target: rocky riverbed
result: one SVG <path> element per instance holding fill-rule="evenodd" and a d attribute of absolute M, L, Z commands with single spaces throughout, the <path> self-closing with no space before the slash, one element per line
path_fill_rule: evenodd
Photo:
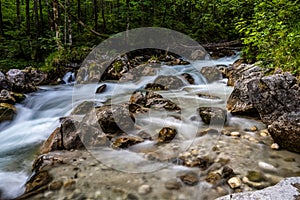
<path fill-rule="evenodd" d="M 60 119 L 61 123 L 44 144 L 33 165 L 33 173 L 26 185 L 26 192 L 18 199 L 195 199 L 214 199 L 228 194 L 253 191 L 277 184 L 286 177 L 300 176 L 300 155 L 293 152 L 298 150 L 299 128 L 297 113 L 298 101 L 283 102 L 283 99 L 299 98 L 299 84 L 289 73 L 282 73 L 268 77 L 263 76 L 263 70 L 254 66 L 235 63 L 228 68 L 211 66 L 211 62 L 195 62 L 189 63 L 173 55 L 169 57 L 133 57 L 129 62 L 123 57 L 118 60 L 106 71 L 105 80 L 97 84 L 78 84 L 75 88 L 73 98 L 88 93 L 89 98 L 77 104 L 71 115 Z M 276 135 L 289 127 L 292 133 L 276 141 Z M 78 82 L 84 80 L 84 73 L 78 72 Z M 234 88 L 226 86 L 228 81 L 221 76 L 227 76 L 229 85 L 234 84 Z M 294 192 L 288 193 L 296 198 L 297 194 L 296 188 Z M 269 108 L 270 104 L 274 107 L 268 112 L 262 107 Z M 276 96 L 276 89 L 280 89 L 280 97 Z M 87 75 L 94 78 L 93 70 Z M 272 99 L 281 100 L 277 105 Z M 271 101 L 263 102 L 265 96 Z M 291 183 L 297 187 L 298 180 Z M 251 80 L 245 79 L 250 74 Z M 283 122 L 288 125 L 282 127 Z M 289 138 L 292 134 L 293 140 Z"/>

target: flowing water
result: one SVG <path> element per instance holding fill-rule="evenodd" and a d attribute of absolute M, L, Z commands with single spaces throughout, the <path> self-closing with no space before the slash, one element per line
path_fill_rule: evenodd
<path fill-rule="evenodd" d="M 98 85 L 86 85 L 74 87 L 70 85 L 50 86 L 40 87 L 39 91 L 28 95 L 25 101 L 17 105 L 18 114 L 12 122 L 0 124 L 0 193 L 3 198 L 12 198 L 16 197 L 24 192 L 24 185 L 31 172 L 31 166 L 38 148 L 59 124 L 59 118 L 70 114 L 73 108 L 81 102 L 91 100 L 100 105 L 110 102 L 114 104 L 127 103 L 134 91 L 142 88 L 147 83 L 151 83 L 159 75 L 179 75 L 183 73 L 190 73 L 195 81 L 195 85 L 188 85 L 177 90 L 167 91 L 158 91 L 161 95 L 175 102 L 182 110 L 180 120 L 166 112 L 151 112 L 137 119 L 136 124 L 150 134 L 166 126 L 176 127 L 179 131 L 178 142 L 173 144 L 182 151 L 194 144 L 200 143 L 205 150 L 210 149 L 213 145 L 229 150 L 222 156 L 232 158 L 232 162 L 236 162 L 235 170 L 239 171 L 259 167 L 258 163 L 265 166 L 269 163 L 283 166 L 276 173 L 283 177 L 287 175 L 285 169 L 292 173 L 300 169 L 297 164 L 300 160 L 299 155 L 284 151 L 279 152 L 271 150 L 262 144 L 251 144 L 247 141 L 220 139 L 220 135 L 205 136 L 200 138 L 195 137 L 196 131 L 209 127 L 201 122 L 195 108 L 202 106 L 216 106 L 225 108 L 227 99 L 232 91 L 231 87 L 226 87 L 226 80 L 221 80 L 207 85 L 205 79 L 197 72 L 204 66 L 211 65 L 213 61 L 198 61 L 186 66 L 163 66 L 157 70 L 157 75 L 142 77 L 137 82 L 126 83 L 106 82 L 107 87 L 105 93 L 95 94 Z M 152 164 L 133 152 L 143 153 L 153 150 L 154 145 L 150 140 L 132 148 L 130 152 L 126 151 L 119 152 L 103 151 L 100 158 L 104 163 L 113 160 L 118 160 L 117 164 L 113 162 L 107 164 L 120 170 L 137 170 L 137 166 L 145 166 L 142 171 L 154 170 Z M 228 115 L 227 125 L 242 130 L 255 126 L 259 129 L 266 128 L 259 120 Z M 228 58 L 224 58 L 214 61 L 213 64 L 222 64 L 227 65 L 233 62 L 239 56 Z M 219 98 L 213 99 L 196 96 L 200 93 L 208 93 Z M 293 163 L 283 163 L 282 158 L 291 157 L 297 160 Z M 166 146 L 163 150 L 166 155 L 169 147 L 173 153 L 175 148 Z M 120 164 L 121 158 L 126 156 L 126 162 Z M 67 74 L 64 79 L 69 79 L 73 74 Z M 220 129 L 224 127 L 216 125 L 212 128 Z M 254 134 L 250 132 L 246 133 L 250 136 Z M 126 165 L 130 162 L 132 166 Z M 119 157 L 120 159 L 110 159 Z"/>

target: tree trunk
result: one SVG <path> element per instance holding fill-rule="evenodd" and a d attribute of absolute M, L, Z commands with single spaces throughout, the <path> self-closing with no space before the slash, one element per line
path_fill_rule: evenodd
<path fill-rule="evenodd" d="M 94 13 L 94 28 L 97 32 L 98 30 L 98 7 L 97 2 L 98 4 L 97 0 L 93 0 L 93 5 L 94 3 L 93 7 Z"/>
<path fill-rule="evenodd" d="M 0 35 L 2 35 L 3 37 L 4 33 L 3 21 L 2 12 L 2 7 L 1 0 L 0 1 Z"/>
<path fill-rule="evenodd" d="M 34 17 L 36 29 L 36 36 L 35 34 L 36 40 L 39 36 L 40 32 L 39 20 L 38 11 L 38 3 L 37 1 L 39 0 L 34 0 Z"/>
<path fill-rule="evenodd" d="M 29 35 L 30 35 L 30 9 L 29 11 L 30 7 L 30 1 L 28 0 L 26 0 L 26 34 Z"/>
<path fill-rule="evenodd" d="M 51 31 L 53 31 L 54 30 L 53 25 L 53 21 L 52 16 L 53 18 L 53 13 L 51 12 L 52 8 L 53 7 L 50 7 L 48 0 L 44 1 L 46 2 L 48 17 L 48 23 Z"/>
<path fill-rule="evenodd" d="M 81 18 L 81 1 L 79 0 L 77 0 L 77 16 L 80 20 Z M 80 24 L 79 21 L 77 27 L 78 25 L 78 31 L 81 32 L 82 32 L 82 29 Z"/>
<path fill-rule="evenodd" d="M 71 17 L 68 15 L 67 14 L 68 18 L 68 45 L 71 46 L 72 46 L 72 24 Z M 70 2 L 71 1 L 67 0 L 67 13 L 70 12 L 70 7 L 71 9 L 70 3 Z"/>
<path fill-rule="evenodd" d="M 130 26 L 130 0 L 126 0 L 127 15 L 126 24 L 126 30 L 129 30 Z"/>
<path fill-rule="evenodd" d="M 20 8 L 20 0 L 16 0 L 16 7 L 17 21 L 16 19 L 17 25 L 17 29 L 20 30 L 21 21 Z"/>
<path fill-rule="evenodd" d="M 55 34 L 57 46 L 58 50 L 61 50 L 62 48 L 61 42 L 60 39 L 60 35 L 59 20 L 58 4 L 58 0 L 53 0 L 53 10 L 54 20 Z"/>
<path fill-rule="evenodd" d="M 101 13 L 103 21 L 102 31 L 105 32 L 106 28 L 106 24 L 105 11 L 105 1 L 103 0 L 101 0 Z"/>
<path fill-rule="evenodd" d="M 39 0 L 39 10 L 40 14 L 39 12 L 40 16 L 40 26 L 41 34 L 43 34 L 44 28 L 43 12 L 42 2 L 43 1 Z"/>

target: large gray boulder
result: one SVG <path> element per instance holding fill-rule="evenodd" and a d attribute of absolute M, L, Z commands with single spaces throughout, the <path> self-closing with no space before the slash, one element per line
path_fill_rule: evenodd
<path fill-rule="evenodd" d="M 17 69 L 10 69 L 6 74 L 7 79 L 10 83 L 12 86 L 12 91 L 16 92 L 25 93 L 36 91 L 37 89 L 32 83 L 30 78 L 24 71 Z"/>
<path fill-rule="evenodd" d="M 222 197 L 215 199 L 218 200 L 296 200 L 300 198 L 300 177 L 291 177 L 293 178 L 288 178 L 283 180 L 276 185 L 271 187 L 265 188 L 265 189 L 252 192 L 249 192 L 232 194 Z"/>
<path fill-rule="evenodd" d="M 272 124 L 276 120 L 285 113 L 289 113 L 300 109 L 300 93 L 299 86 L 297 82 L 296 78 L 287 72 L 283 74 L 276 74 L 259 78 L 254 79 L 246 83 L 250 102 L 253 104 L 254 108 L 258 111 L 263 122 L 268 125 Z"/>
<path fill-rule="evenodd" d="M 291 113 L 287 113 L 283 115 L 280 117 L 270 125 L 268 126 L 268 130 L 275 142 L 281 147 L 289 150 L 292 151 L 300 153 L 300 112 L 293 112 Z"/>

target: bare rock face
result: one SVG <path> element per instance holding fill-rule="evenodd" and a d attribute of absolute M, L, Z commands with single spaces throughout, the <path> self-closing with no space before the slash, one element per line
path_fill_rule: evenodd
<path fill-rule="evenodd" d="M 4 89 L 6 90 L 10 90 L 11 88 L 11 84 L 7 79 L 5 75 L 0 71 L 0 90 Z"/>
<path fill-rule="evenodd" d="M 268 130 L 275 142 L 282 148 L 288 149 L 288 150 L 300 153 L 300 112 L 295 113 L 295 112 L 291 113 L 287 113 L 283 115 L 280 117 L 270 125 L 268 126 Z"/>
<path fill-rule="evenodd" d="M 221 108 L 215 107 L 201 107 L 197 109 L 199 110 L 198 111 L 200 116 L 205 124 L 209 124 L 212 123 L 216 124 L 216 123 L 220 124 L 224 124 L 226 122 L 227 118 L 227 111 Z"/>

